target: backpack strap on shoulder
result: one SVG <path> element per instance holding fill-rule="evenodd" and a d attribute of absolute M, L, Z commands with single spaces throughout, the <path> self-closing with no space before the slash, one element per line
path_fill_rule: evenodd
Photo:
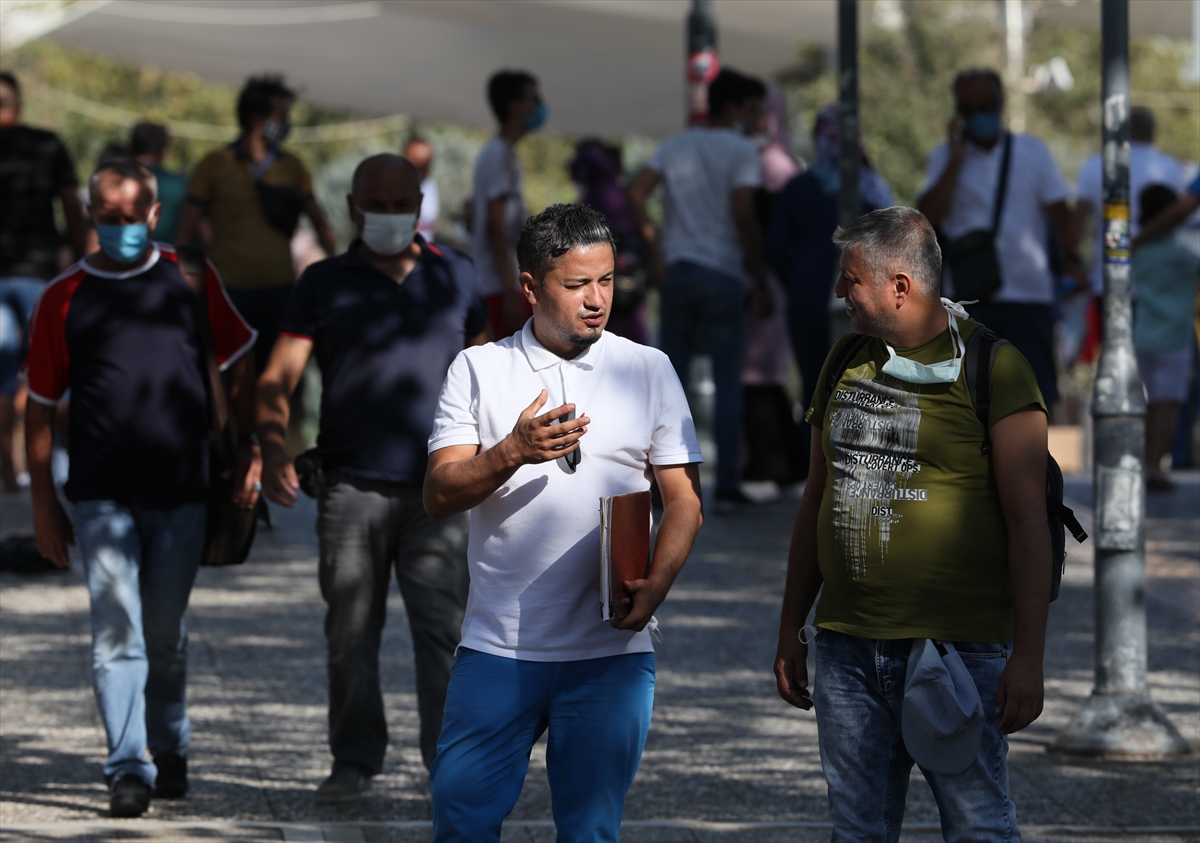
<path fill-rule="evenodd" d="M 967 388 L 975 413 L 983 428 L 983 440 L 980 453 L 987 455 L 991 450 L 991 445 L 988 422 L 990 409 L 990 376 L 997 348 L 1008 341 L 1000 338 L 992 331 L 985 327 L 980 327 L 967 339 L 964 361 Z"/>
<path fill-rule="evenodd" d="M 854 334 L 852 339 L 846 342 L 838 351 L 837 355 L 832 360 L 827 373 L 827 379 L 825 387 L 826 395 L 826 401 L 830 399 L 836 385 L 854 357 L 871 339 L 869 335 Z"/>

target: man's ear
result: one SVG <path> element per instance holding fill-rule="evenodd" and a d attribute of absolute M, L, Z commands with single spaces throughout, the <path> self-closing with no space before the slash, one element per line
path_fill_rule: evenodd
<path fill-rule="evenodd" d="M 161 203 L 156 202 L 151 207 L 147 221 L 148 234 L 153 234 L 156 229 L 161 211 Z"/>
<path fill-rule="evenodd" d="M 538 294 L 541 288 L 541 284 L 528 272 L 521 272 L 519 279 L 519 283 L 529 304 L 536 304 L 538 301 Z"/>
<path fill-rule="evenodd" d="M 357 207 L 353 195 L 348 193 L 346 197 L 350 219 L 357 227 L 362 221 L 361 213 Z"/>
<path fill-rule="evenodd" d="M 912 293 L 914 281 L 907 273 L 899 272 L 893 274 L 891 281 L 897 310 L 905 303 L 907 299 Z"/>

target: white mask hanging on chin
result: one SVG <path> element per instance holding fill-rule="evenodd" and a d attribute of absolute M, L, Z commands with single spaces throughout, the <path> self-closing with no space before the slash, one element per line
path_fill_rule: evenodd
<path fill-rule="evenodd" d="M 391 256 L 396 255 L 408 248 L 414 238 L 417 214 L 413 213 L 401 214 L 388 214 L 367 212 L 359 209 L 364 218 L 362 240 L 369 250 L 380 256 Z"/>
<path fill-rule="evenodd" d="M 941 302 L 947 313 L 954 355 L 950 360 L 928 365 L 898 356 L 893 348 L 885 343 L 889 358 L 880 371 L 907 382 L 917 384 L 953 383 L 957 381 L 960 373 L 962 360 L 965 355 L 965 346 L 957 327 L 957 320 L 969 317 L 963 305 L 976 303 L 975 300 L 956 303 L 942 297 Z"/>

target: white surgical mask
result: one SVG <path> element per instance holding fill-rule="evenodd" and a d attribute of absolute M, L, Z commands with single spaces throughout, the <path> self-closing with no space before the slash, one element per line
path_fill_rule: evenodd
<path fill-rule="evenodd" d="M 398 214 L 388 214 L 367 212 L 359 209 L 365 219 L 361 237 L 366 246 L 377 255 L 386 256 L 396 255 L 408 248 L 414 237 L 416 222 L 416 213 Z"/>
<path fill-rule="evenodd" d="M 952 359 L 929 365 L 919 363 L 910 359 L 898 356 L 893 348 L 885 343 L 889 358 L 880 371 L 903 381 L 916 384 L 953 383 L 957 381 L 960 373 L 962 360 L 965 355 L 965 346 L 957 327 L 957 319 L 969 318 L 963 305 L 976 303 L 972 301 L 956 303 L 942 297 L 941 302 L 947 313 L 954 352 Z"/>

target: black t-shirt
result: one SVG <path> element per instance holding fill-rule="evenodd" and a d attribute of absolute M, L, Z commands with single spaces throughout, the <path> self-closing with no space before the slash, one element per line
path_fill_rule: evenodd
<path fill-rule="evenodd" d="M 422 483 L 427 463 L 427 447 L 439 395 L 448 367 L 469 338 L 484 330 L 488 312 L 472 259 L 453 249 L 428 243 L 417 237 L 424 249 L 415 269 L 400 284 L 359 257 L 357 240 L 345 254 L 311 265 L 298 280 L 282 323 L 281 333 L 312 340 L 323 383 L 318 448 L 326 468 L 359 477 L 399 483 Z"/>
<path fill-rule="evenodd" d="M 111 500 L 129 507 L 162 510 L 207 499 L 209 488 L 209 409 L 195 295 L 181 275 L 173 248 L 160 243 L 145 264 L 120 273 L 100 272 L 83 260 L 47 286 L 34 315 L 27 369 L 30 399 L 53 406 L 70 388 L 70 470 L 65 492 L 70 501 Z M 255 336 L 230 302 L 211 263 L 206 278 L 208 311 L 218 363 L 225 369 L 252 347 Z"/>
<path fill-rule="evenodd" d="M 0 132 L 0 276 L 27 276 L 49 279 L 57 274 L 58 268 L 56 252 L 61 241 L 55 220 L 53 203 L 62 188 L 75 188 L 79 183 L 69 152 L 54 133 L 25 126 L 17 126 Z"/>

